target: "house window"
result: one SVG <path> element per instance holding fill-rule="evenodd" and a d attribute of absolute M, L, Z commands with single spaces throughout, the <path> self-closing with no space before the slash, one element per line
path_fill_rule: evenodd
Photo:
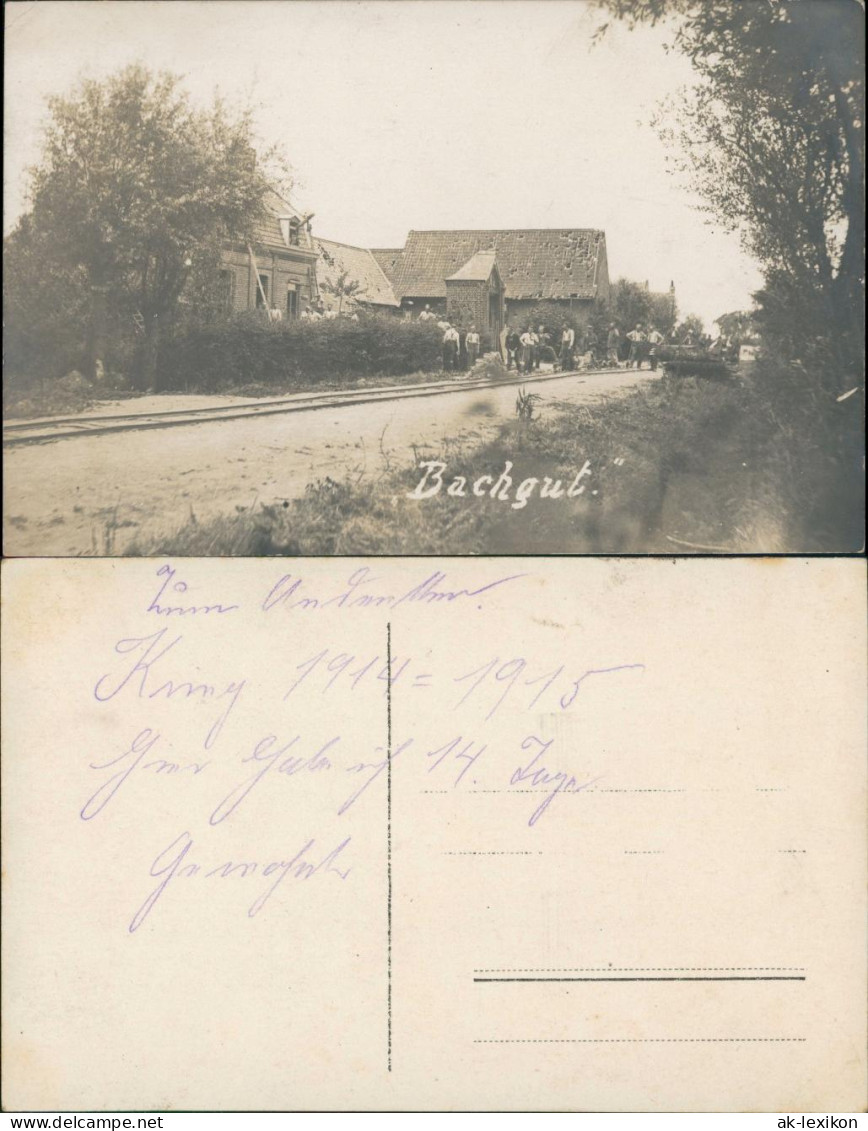
<path fill-rule="evenodd" d="M 267 274 L 259 274 L 259 284 L 256 291 L 256 308 L 269 307 L 269 289 L 270 279 Z"/>
<path fill-rule="evenodd" d="M 296 284 L 289 284 L 287 288 L 286 307 L 286 313 L 287 319 L 295 319 L 298 315 L 298 293 Z"/>
<path fill-rule="evenodd" d="M 297 217 L 284 216 L 279 218 L 279 222 L 282 236 L 284 243 L 288 246 L 298 246 L 300 243 L 300 234 L 301 222 Z"/>

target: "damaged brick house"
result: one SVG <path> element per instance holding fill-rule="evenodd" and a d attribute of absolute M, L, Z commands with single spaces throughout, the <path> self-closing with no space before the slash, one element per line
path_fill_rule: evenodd
<path fill-rule="evenodd" d="M 477 300 L 477 322 L 486 322 L 485 329 L 496 332 L 494 319 L 498 286 L 502 297 L 501 317 L 519 327 L 533 308 L 543 302 L 556 305 L 583 323 L 590 315 L 596 302 L 608 302 L 609 282 L 605 232 L 592 229 L 534 229 L 518 230 L 411 231 L 403 249 L 372 249 L 403 310 L 418 311 L 426 305 L 448 317 L 456 316 L 468 284 L 482 282 L 481 276 L 487 273 L 489 308 Z"/>
<path fill-rule="evenodd" d="M 284 318 L 294 319 L 317 295 L 316 263 L 319 254 L 311 234 L 310 216 L 303 215 L 276 192 L 271 192 L 266 202 L 266 216 L 255 232 L 255 242 L 250 245 L 229 242 L 224 249 L 220 279 L 223 301 L 227 310 L 238 312 L 260 308 L 280 310 Z"/>
<path fill-rule="evenodd" d="M 224 249 L 220 280 L 224 307 L 235 313 L 261 308 L 278 311 L 287 320 L 298 318 L 304 310 L 316 304 L 327 310 L 348 312 L 361 307 L 381 312 L 396 311 L 400 308 L 390 283 L 376 259 L 368 249 L 313 237 L 311 227 L 312 214 L 303 214 L 273 190 L 266 201 L 266 217 L 256 230 L 254 242 L 249 245 L 229 241 Z M 342 276 L 346 283 L 355 284 L 350 295 L 343 296 L 333 293 Z"/>
<path fill-rule="evenodd" d="M 328 310 L 347 312 L 361 308 L 382 312 L 418 313 L 426 305 L 460 325 L 473 323 L 491 343 L 506 323 L 521 326 L 533 308 L 544 302 L 561 308 L 579 322 L 585 322 L 598 302 L 608 302 L 609 282 L 605 233 L 594 229 L 411 231 L 402 249 L 368 249 L 312 236 L 311 214 L 303 215 L 274 191 L 267 200 L 268 214 L 251 246 L 227 244 L 221 276 L 227 308 L 236 312 L 263 307 L 280 311 L 283 318 L 294 319 L 315 302 Z"/>

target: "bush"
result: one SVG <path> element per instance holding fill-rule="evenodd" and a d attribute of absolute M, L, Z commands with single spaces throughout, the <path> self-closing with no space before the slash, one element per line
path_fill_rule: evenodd
<path fill-rule="evenodd" d="M 60 378 L 51 381 L 31 382 L 25 391 L 14 385 L 4 387 L 4 416 L 22 419 L 82 412 L 91 407 L 97 392 L 93 382 L 75 370 Z"/>
<path fill-rule="evenodd" d="M 252 383 L 275 390 L 291 388 L 304 382 L 338 378 L 403 375 L 420 371 L 429 371 L 440 368 L 442 334 L 435 324 L 412 322 L 385 315 L 367 315 L 356 321 L 344 318 L 311 323 L 306 321 L 269 323 L 248 313 L 220 325 L 193 329 L 162 345 L 158 362 L 159 390 L 214 392 L 238 386 L 239 382 Z"/>
<path fill-rule="evenodd" d="M 812 367 L 765 355 L 757 363 L 750 378 L 754 416 L 766 424 L 770 437 L 770 460 L 776 468 L 780 495 L 794 525 L 793 544 L 800 552 L 858 552 L 863 548 L 865 535 L 865 457 L 864 394 L 860 391 L 839 401 L 834 393 L 842 381 L 842 374 L 831 369 L 821 373 Z"/>

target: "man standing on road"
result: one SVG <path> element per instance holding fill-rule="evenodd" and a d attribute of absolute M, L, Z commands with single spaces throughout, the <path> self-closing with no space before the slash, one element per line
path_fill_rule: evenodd
<path fill-rule="evenodd" d="M 527 373 L 531 371 L 533 366 L 533 340 L 534 336 L 529 325 L 520 338 L 521 354 L 521 361 L 520 368 L 523 372 Z"/>
<path fill-rule="evenodd" d="M 598 349 L 598 345 L 596 333 L 593 326 L 589 325 L 587 330 L 585 342 L 585 350 L 588 357 L 588 366 L 592 367 L 597 357 Z"/>
<path fill-rule="evenodd" d="M 443 364 L 444 370 L 453 371 L 458 368 L 458 364 L 459 336 L 458 332 L 454 327 L 447 325 L 443 340 Z"/>
<path fill-rule="evenodd" d="M 560 366 L 561 370 L 566 371 L 572 368 L 573 364 L 573 354 L 575 343 L 575 333 L 572 327 L 565 325 L 562 331 L 561 338 L 560 361 Z"/>
<path fill-rule="evenodd" d="M 466 338 L 466 343 L 468 363 L 469 368 L 472 368 L 478 359 L 480 347 L 480 336 L 476 329 L 475 325 L 472 324 Z"/>
<path fill-rule="evenodd" d="M 620 333 L 615 323 L 611 323 L 609 327 L 607 339 L 607 358 L 612 367 L 619 368 L 620 366 L 619 356 L 620 342 Z"/>
<path fill-rule="evenodd" d="M 520 369 L 520 361 L 521 339 L 517 331 L 508 326 L 508 331 L 506 339 L 506 367 L 508 371 L 514 365 L 517 371 Z"/>
<path fill-rule="evenodd" d="M 535 370 L 539 368 L 541 341 L 540 334 L 529 328 L 529 332 L 531 339 L 531 368 Z"/>
<path fill-rule="evenodd" d="M 636 370 L 641 369 L 645 343 L 646 340 L 641 323 L 637 323 L 635 329 L 626 335 L 631 344 L 628 362 L 628 366 L 635 364 Z"/>
<path fill-rule="evenodd" d="M 648 336 L 650 368 L 656 371 L 658 358 L 657 355 L 659 347 L 663 344 L 664 338 L 657 328 L 652 328 Z"/>

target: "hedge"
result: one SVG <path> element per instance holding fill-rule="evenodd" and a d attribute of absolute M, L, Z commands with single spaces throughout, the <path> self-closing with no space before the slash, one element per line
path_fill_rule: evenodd
<path fill-rule="evenodd" d="M 385 315 L 364 315 L 357 321 L 347 318 L 310 322 L 302 321 L 267 323 L 248 315 L 218 325 L 191 330 L 161 345 L 158 364 L 159 390 L 170 391 L 195 389 L 202 392 L 214 392 L 251 383 L 282 389 L 327 379 L 401 375 L 440 368 L 442 353 L 442 333 L 435 324 L 412 322 Z"/>

